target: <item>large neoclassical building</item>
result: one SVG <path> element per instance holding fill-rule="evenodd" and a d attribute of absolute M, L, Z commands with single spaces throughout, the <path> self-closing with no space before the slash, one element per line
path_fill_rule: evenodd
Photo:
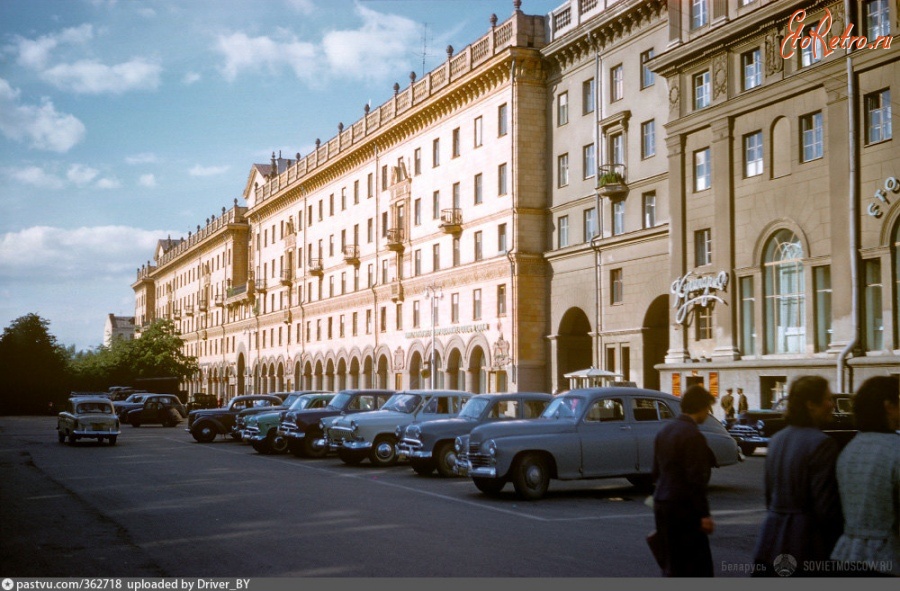
<path fill-rule="evenodd" d="M 797 8 L 806 8 L 806 28 L 831 11 L 836 32 L 851 24 L 872 38 L 898 32 L 897 5 L 887 0 L 832 2 L 768 0 L 570 0 L 546 16 L 526 15 L 517 0 L 509 20 L 491 19 L 488 33 L 418 80 L 414 76 L 384 104 L 370 109 L 306 156 L 273 155 L 269 163 L 252 165 L 241 201 L 222 209 L 186 237 L 162 239 L 134 283 L 138 327 L 158 318 L 173 319 L 202 370 L 185 389 L 222 395 L 306 388 L 383 387 L 448 387 L 478 392 L 567 389 L 569 371 L 600 367 L 638 385 L 678 393 L 694 382 L 718 389 L 741 385 L 754 404 L 769 405 L 793 376 L 812 372 L 828 377 L 834 389 L 851 389 L 866 375 L 900 371 L 900 256 L 900 154 L 892 138 L 891 87 L 898 78 L 900 50 L 893 47 L 813 54 L 809 43 L 787 56 Z"/>

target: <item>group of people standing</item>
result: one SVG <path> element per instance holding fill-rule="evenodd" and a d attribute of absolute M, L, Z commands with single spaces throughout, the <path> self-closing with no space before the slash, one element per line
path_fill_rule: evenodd
<path fill-rule="evenodd" d="M 728 388 L 725 395 L 721 398 L 721 405 L 725 414 L 725 421 L 729 425 L 735 421 L 736 413 L 739 414 L 747 411 L 749 407 L 747 397 L 744 393 L 742 387 L 737 387 L 737 397 L 735 397 L 733 388 Z M 737 400 L 737 409 L 735 409 L 735 400 Z"/>
<path fill-rule="evenodd" d="M 867 379 L 854 396 L 853 406 L 858 433 L 842 451 L 836 441 L 820 430 L 830 420 L 834 407 L 828 381 L 815 375 L 797 378 L 790 386 L 785 419 L 787 426 L 770 439 L 765 466 L 765 498 L 767 511 L 754 551 L 754 576 L 863 576 L 900 574 L 900 412 L 900 380 L 895 376 L 880 376 Z M 660 564 L 664 576 L 702 577 L 714 575 L 708 536 L 714 531 L 706 489 L 715 459 L 698 427 L 710 416 L 716 399 L 701 386 L 692 386 L 682 395 L 681 415 L 662 428 L 656 439 L 653 474 L 655 483 L 654 505 Z"/>

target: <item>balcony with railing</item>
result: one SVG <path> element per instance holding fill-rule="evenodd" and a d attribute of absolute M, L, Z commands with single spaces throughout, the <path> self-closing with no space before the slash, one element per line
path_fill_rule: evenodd
<path fill-rule="evenodd" d="M 282 322 L 286 324 L 290 324 L 292 321 L 292 315 L 290 310 L 285 310 L 281 312 L 281 318 Z"/>
<path fill-rule="evenodd" d="M 223 295 L 221 294 L 216 294 L 214 297 L 214 302 L 215 306 L 220 307 L 224 307 L 225 303 L 225 299 Z"/>
<path fill-rule="evenodd" d="M 289 269 L 283 269 L 281 273 L 280 284 L 286 286 L 291 286 L 293 282 L 293 273 L 292 269 L 288 268 Z"/>
<path fill-rule="evenodd" d="M 313 258 L 309 259 L 308 272 L 313 275 L 321 277 L 324 273 L 324 262 L 322 258 Z"/>
<path fill-rule="evenodd" d="M 226 296 L 226 305 L 230 306 L 246 302 L 250 300 L 252 281 L 247 283 L 227 288 L 225 296 Z"/>
<path fill-rule="evenodd" d="M 462 221 L 463 217 L 461 208 L 452 208 L 448 209 L 442 209 L 440 216 L 440 228 L 446 233 L 459 233 L 462 228 Z"/>
<path fill-rule="evenodd" d="M 598 191 L 602 196 L 606 196 L 612 198 L 622 198 L 628 195 L 629 189 L 627 183 L 626 168 L 624 164 L 611 164 L 599 166 Z"/>
<path fill-rule="evenodd" d="M 404 297 L 404 292 L 403 287 L 399 280 L 395 280 L 395 281 L 391 283 L 391 298 L 392 302 L 396 302 L 403 301 Z"/>
<path fill-rule="evenodd" d="M 198 308 L 200 312 L 207 312 L 208 310 L 208 299 L 204 298 L 200 298 L 198 304 Z"/>
<path fill-rule="evenodd" d="M 393 228 L 388 230 L 386 234 L 387 242 L 387 249 L 394 251 L 402 251 L 405 247 L 404 243 L 405 233 L 402 228 Z"/>
<path fill-rule="evenodd" d="M 183 312 L 186 317 L 192 317 L 194 314 L 194 304 L 190 303 L 192 304 L 185 304 L 184 306 L 184 310 Z"/>
<path fill-rule="evenodd" d="M 354 244 L 352 245 L 348 245 L 343 248 L 343 257 L 344 261 L 348 264 L 354 265 L 358 265 L 360 261 L 359 258 L 359 249 L 358 245 Z"/>
<path fill-rule="evenodd" d="M 172 317 L 177 320 L 181 318 L 182 312 L 180 307 L 178 306 L 174 306 L 172 310 Z"/>

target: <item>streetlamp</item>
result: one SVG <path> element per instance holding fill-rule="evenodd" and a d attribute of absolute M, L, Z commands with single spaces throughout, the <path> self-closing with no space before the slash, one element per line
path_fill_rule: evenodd
<path fill-rule="evenodd" d="M 435 389 L 436 358 L 435 339 L 435 335 L 436 317 L 438 302 L 443 298 L 442 289 L 440 285 L 433 283 L 425 288 L 425 296 L 431 303 L 431 349 L 430 374 L 431 390 Z"/>

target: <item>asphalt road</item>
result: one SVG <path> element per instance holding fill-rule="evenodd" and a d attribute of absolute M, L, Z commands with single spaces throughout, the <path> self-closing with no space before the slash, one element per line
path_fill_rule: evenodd
<path fill-rule="evenodd" d="M 57 443 L 54 417 L 0 417 L 0 526 L 0 576 L 123 577 L 653 577 L 660 574 L 644 541 L 653 524 L 652 511 L 644 504 L 645 496 L 620 479 L 569 482 L 552 481 L 547 498 L 533 503 L 518 501 L 510 484 L 498 499 L 481 495 L 469 480 L 418 476 L 405 464 L 386 469 L 344 466 L 338 459 L 302 460 L 290 456 L 260 456 L 249 446 L 221 438 L 210 444 L 198 444 L 181 428 L 125 427 L 116 447 L 82 440 L 74 446 Z M 710 538 L 717 576 L 744 577 L 764 511 L 762 485 L 764 456 L 757 454 L 743 463 L 714 471 L 709 495 L 718 531 Z"/>

